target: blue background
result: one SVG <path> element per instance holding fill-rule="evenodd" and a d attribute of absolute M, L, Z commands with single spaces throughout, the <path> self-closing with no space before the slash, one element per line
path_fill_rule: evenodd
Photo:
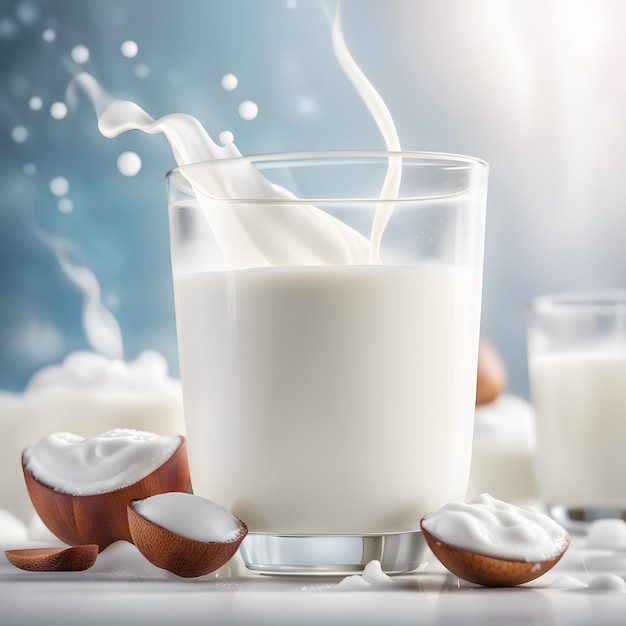
<path fill-rule="evenodd" d="M 82 295 L 60 268 L 47 241 L 51 236 L 72 244 L 76 257 L 98 277 L 103 301 L 120 322 L 127 359 L 148 348 L 162 351 L 173 373 L 178 373 L 164 174 L 175 164 L 163 137 L 129 133 L 111 141 L 98 134 L 93 108 L 84 98 L 70 104 L 66 118 L 53 120 L 48 110 L 53 102 L 66 100 L 66 87 L 75 73 L 88 70 L 113 96 L 135 101 L 155 116 L 184 111 L 197 117 L 213 137 L 229 129 L 242 153 L 385 147 L 375 125 L 333 55 L 330 34 L 336 3 L 311 0 L 0 0 L 0 389 L 20 391 L 34 371 L 77 349 L 89 349 L 81 324 Z M 626 72 L 625 68 L 626 6 L 618 0 L 528 0 L 522 3 L 509 0 L 348 0 L 341 4 L 345 37 L 352 54 L 389 105 L 404 149 L 455 152 L 478 156 L 491 163 L 482 329 L 505 356 L 511 391 L 527 395 L 523 306 L 531 296 L 553 291 L 626 286 L 626 225 L 624 175 L 626 160 Z M 144 165 L 138 175 L 126 178 L 117 171 L 116 158 L 127 149 L 139 154 Z M 48 184 L 58 175 L 67 178 L 73 210 L 61 212 Z M 259 104 L 259 113 L 255 120 L 241 120 L 236 107 L 247 98 Z M 88 47 L 91 56 L 84 65 L 72 61 L 71 50 L 79 44 Z M 130 60 L 120 53 L 122 41 L 136 40 L 140 53 Z M 240 80 L 233 92 L 222 89 L 220 78 L 233 72 Z M 21 125 L 29 132 L 26 141 L 15 142 L 12 132 Z M 43 108 L 34 112 L 28 105 L 33 95 L 42 98 Z M 46 29 L 55 30 L 56 40 L 47 43 L 41 36 Z"/>

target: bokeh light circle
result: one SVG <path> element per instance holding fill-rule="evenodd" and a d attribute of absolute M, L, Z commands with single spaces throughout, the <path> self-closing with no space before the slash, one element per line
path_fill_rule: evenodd
<path fill-rule="evenodd" d="M 29 108 L 34 111 L 38 111 L 42 109 L 43 105 L 43 102 L 41 98 L 37 96 L 34 96 L 30 98 L 29 103 Z"/>
<path fill-rule="evenodd" d="M 39 10 L 38 6 L 31 2 L 25 1 L 18 4 L 15 10 L 15 13 L 19 21 L 24 24 L 28 25 L 32 24 L 38 20 L 39 16 Z"/>
<path fill-rule="evenodd" d="M 73 211 L 74 207 L 72 200 L 66 197 L 61 197 L 58 202 L 57 207 L 60 212 L 65 214 L 69 213 Z"/>
<path fill-rule="evenodd" d="M 90 51 L 86 46 L 82 45 L 77 45 L 72 49 L 71 54 L 72 59 L 78 64 L 82 64 L 86 63 L 89 59 L 90 55 Z"/>
<path fill-rule="evenodd" d="M 126 40 L 120 45 L 120 50 L 123 56 L 127 58 L 134 58 L 138 53 L 138 47 L 137 43 L 131 40 Z"/>
<path fill-rule="evenodd" d="M 58 197 L 65 196 L 69 190 L 69 183 L 65 177 L 61 176 L 57 176 L 51 180 L 49 184 L 49 188 L 52 194 Z"/>
<path fill-rule="evenodd" d="M 140 79 L 144 79 L 148 78 L 150 74 L 150 70 L 148 66 L 146 64 L 140 63 L 135 68 L 135 76 Z"/>
<path fill-rule="evenodd" d="M 11 132 L 11 136 L 14 142 L 21 143 L 25 142 L 28 138 L 29 134 L 27 129 L 23 126 L 20 125 L 13 128 Z"/>
<path fill-rule="evenodd" d="M 55 119 L 60 120 L 64 118 L 67 114 L 67 106 L 62 102 L 54 102 L 50 108 L 50 115 Z"/>

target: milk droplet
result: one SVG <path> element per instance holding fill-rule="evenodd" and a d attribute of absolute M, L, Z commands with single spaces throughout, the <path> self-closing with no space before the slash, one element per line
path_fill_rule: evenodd
<path fill-rule="evenodd" d="M 58 197 L 65 196 L 69 190 L 69 183 L 65 177 L 59 176 L 52 179 L 49 184 L 49 188 L 52 194 Z"/>
<path fill-rule="evenodd" d="M 11 136 L 13 140 L 17 143 L 22 143 L 27 140 L 29 135 L 28 131 L 25 127 L 20 125 L 13 128 L 11 132 Z"/>
<path fill-rule="evenodd" d="M 30 98 L 29 103 L 30 110 L 37 111 L 41 110 L 42 106 L 43 106 L 43 102 L 41 98 L 37 96 L 33 96 L 35 97 Z"/>
<path fill-rule="evenodd" d="M 32 163 L 25 163 L 22 169 L 24 175 L 29 176 L 33 176 L 36 174 L 37 170 L 36 166 Z"/>
<path fill-rule="evenodd" d="M 226 145 L 230 144 L 234 142 L 234 136 L 232 132 L 227 130 L 220 132 L 219 137 L 220 142 L 224 145 Z"/>
<path fill-rule="evenodd" d="M 59 211 L 66 214 L 72 212 L 74 208 L 74 204 L 73 204 L 72 200 L 66 197 L 62 197 L 59 201 L 57 205 Z"/>
<path fill-rule="evenodd" d="M 50 115 L 55 119 L 60 120 L 64 118 L 67 114 L 67 106 L 62 102 L 54 102 L 50 108 Z"/>
<path fill-rule="evenodd" d="M 238 83 L 238 77 L 231 73 L 226 73 L 228 74 L 223 75 L 221 79 L 221 84 L 224 89 L 228 91 L 232 91 L 237 87 Z"/>
<path fill-rule="evenodd" d="M 245 120 L 252 120 L 256 118 L 259 112 L 257 104 L 254 101 L 247 100 L 240 103 L 238 110 L 240 117 Z"/>
<path fill-rule="evenodd" d="M 127 151 L 121 154 L 120 154 L 117 160 L 117 167 L 120 173 L 128 177 L 135 176 L 141 170 L 142 164 L 141 158 L 135 152 Z"/>
<path fill-rule="evenodd" d="M 86 46 L 82 45 L 77 45 L 72 49 L 71 54 L 72 59 L 77 63 L 82 64 L 88 61 L 90 55 L 90 51 Z"/>
<path fill-rule="evenodd" d="M 47 29 L 43 31 L 42 35 L 42 39 L 46 42 L 53 42 L 56 38 L 56 32 L 51 29 Z"/>
<path fill-rule="evenodd" d="M 123 56 L 127 58 L 134 58 L 138 53 L 138 46 L 136 42 L 131 40 L 126 40 L 121 44 L 120 49 Z"/>

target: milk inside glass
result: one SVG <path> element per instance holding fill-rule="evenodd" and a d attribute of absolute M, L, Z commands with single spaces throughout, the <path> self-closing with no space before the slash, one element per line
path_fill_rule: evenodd
<path fill-rule="evenodd" d="M 600 517 L 622 517 L 626 508 L 626 487 L 623 480 L 626 470 L 624 447 L 626 436 L 626 295 L 622 292 L 585 292 L 543 296 L 531 301 L 528 310 L 528 348 L 531 397 L 537 419 L 537 471 L 540 495 L 553 514 L 571 528 Z"/>
<path fill-rule="evenodd" d="M 174 279 L 185 408 L 194 490 L 217 500 L 247 522 L 254 531 L 308 534 L 364 534 L 415 530 L 420 516 L 451 499 L 464 499 L 471 439 L 475 344 L 480 283 L 479 271 L 467 268 L 375 266 L 286 267 L 177 274 Z"/>
<path fill-rule="evenodd" d="M 559 504 L 571 509 L 626 509 L 626 456 L 623 451 L 626 437 L 626 352 L 602 349 L 576 351 L 533 359 L 530 368 L 533 403 L 538 416 L 539 442 L 539 466 L 542 496 L 547 503 Z"/>

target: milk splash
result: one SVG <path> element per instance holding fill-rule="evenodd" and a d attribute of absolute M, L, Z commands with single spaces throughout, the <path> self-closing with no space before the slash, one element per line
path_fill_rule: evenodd
<path fill-rule="evenodd" d="M 380 195 L 382 199 L 375 216 L 370 240 L 327 213 L 309 203 L 301 202 L 289 191 L 268 181 L 252 164 L 243 160 L 226 168 L 186 167 L 184 174 L 201 206 L 223 256 L 227 270 L 252 267 L 309 265 L 343 265 L 380 263 L 380 243 L 400 188 L 402 157 L 389 156 L 388 169 Z M 242 157 L 234 143 L 221 146 L 214 142 L 196 118 L 185 114 L 171 114 L 156 120 L 133 102 L 112 99 L 89 74 L 80 74 L 72 81 L 91 98 L 97 113 L 99 130 L 106 137 L 113 138 L 128 130 L 140 130 L 149 134 L 163 133 L 169 142 L 178 166 Z M 388 151 L 399 152 L 401 147 L 391 115 L 383 100 L 352 58 L 342 34 L 340 17 L 338 12 L 333 27 L 333 47 L 338 61 L 360 95 L 378 126 Z M 226 198 L 263 199 L 251 213 L 245 205 L 232 204 L 229 211 L 217 211 L 208 199 L 217 197 Z"/>
<path fill-rule="evenodd" d="M 35 222 L 31 220 L 31 229 L 39 241 L 46 245 L 53 254 L 61 269 L 68 278 L 81 292 L 83 299 L 82 323 L 86 338 L 93 349 L 100 354 L 113 359 L 123 359 L 123 348 L 121 331 L 117 320 L 108 308 L 102 303 L 100 285 L 94 273 L 78 261 L 75 247 L 68 241 L 58 237 L 54 237 L 44 233 Z"/>
<path fill-rule="evenodd" d="M 83 319 L 83 327 L 90 344 L 96 351 L 106 356 L 119 359 L 123 359 L 123 349 L 121 332 L 118 322 L 110 311 L 102 304 L 100 296 L 100 287 L 96 276 L 87 268 L 72 261 L 67 253 L 62 250 L 55 250 L 56 257 L 66 275 L 81 289 L 84 298 Z"/>

